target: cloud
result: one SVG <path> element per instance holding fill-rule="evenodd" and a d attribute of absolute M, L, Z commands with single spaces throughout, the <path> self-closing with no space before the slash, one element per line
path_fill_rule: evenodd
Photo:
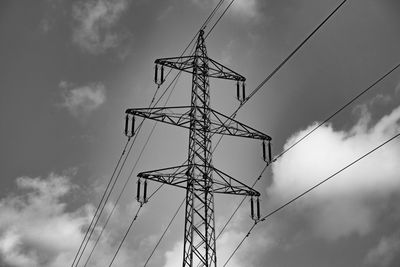
<path fill-rule="evenodd" d="M 76 249 L 82 237 L 81 229 L 88 221 L 86 206 L 73 213 L 65 212 L 65 203 L 59 202 L 60 198 L 64 197 L 73 187 L 68 178 L 51 174 L 46 179 L 23 177 L 17 178 L 16 182 L 19 189 L 22 191 L 20 195 L 14 196 L 8 196 L 0 201 L 0 212 L 2 215 L 0 218 L 0 254 L 1 260 L 8 265 L 15 266 L 60 266 L 55 264 Z"/>
<path fill-rule="evenodd" d="M 257 0 L 236 0 L 232 5 L 233 12 L 237 15 L 248 18 L 254 18 L 258 16 L 258 4 Z"/>
<path fill-rule="evenodd" d="M 373 230 L 379 218 L 382 204 L 392 196 L 400 194 L 400 181 L 398 177 L 400 170 L 400 141 L 397 139 L 369 156 L 303 198 L 301 202 L 295 205 L 296 216 L 302 216 L 316 235 L 331 240 L 354 234 L 364 235 Z M 273 184 L 266 190 L 270 200 L 277 205 L 288 200 L 316 184 L 400 131 L 400 107 L 398 107 L 389 114 L 383 117 L 374 125 L 370 125 L 370 113 L 365 109 L 355 126 L 347 131 L 334 130 L 331 124 L 324 125 L 280 159 L 273 166 Z M 314 128 L 316 123 L 292 136 L 285 144 L 285 149 Z"/>
<path fill-rule="evenodd" d="M 258 11 L 258 0 L 237 0 L 233 2 L 234 3 L 230 6 L 230 10 L 228 8 L 228 14 L 231 10 L 233 16 L 238 16 L 242 18 L 250 18 L 254 19 L 254 18 L 258 17 L 259 12 Z M 210 9 L 214 9 L 214 8 L 220 0 L 191 0 L 192 2 L 200 7 Z M 225 8 L 229 5 L 230 1 L 229 0 L 226 4 L 221 6 L 219 12 L 221 12 L 222 13 Z"/>
<path fill-rule="evenodd" d="M 72 10 L 72 14 L 73 18 L 76 23 L 76 26 L 73 30 L 73 42 L 87 52 L 94 54 L 100 54 L 105 52 L 109 49 L 119 46 L 124 38 L 124 34 L 118 33 L 113 30 L 117 22 L 128 6 L 128 0 L 90 0 L 88 1 L 80 1 L 74 4 Z"/>
<path fill-rule="evenodd" d="M 400 250 L 400 233 L 396 233 L 388 237 L 383 237 L 377 245 L 377 246 L 370 250 L 366 257 L 365 262 L 368 265 L 378 267 L 388 267 L 392 263 L 394 263 L 394 259 L 399 256 Z"/>
<path fill-rule="evenodd" d="M 157 20 L 157 21 L 161 21 L 165 20 L 168 16 L 170 16 L 173 11 L 174 11 L 174 7 L 173 5 L 169 5 L 168 7 L 161 11 L 162 12 L 158 15 Z"/>
<path fill-rule="evenodd" d="M 97 83 L 91 83 L 85 86 L 77 87 L 73 88 L 72 89 L 73 85 L 63 81 L 58 85 L 63 91 L 62 98 L 63 96 L 63 103 L 60 105 L 62 106 L 68 109 L 68 110 L 73 116 L 78 117 L 84 116 L 85 117 L 100 107 L 106 100 L 106 90 L 105 85 L 99 82 Z"/>
<path fill-rule="evenodd" d="M 70 178 L 52 173 L 46 179 L 40 178 L 21 177 L 16 179 L 18 194 L 10 195 L 0 200 L 0 265 L 20 267 L 54 267 L 69 266 L 72 262 L 76 252 L 93 215 L 93 206 L 88 204 L 69 212 L 65 201 L 78 187 L 70 182 Z M 114 253 L 117 240 L 111 237 L 110 233 L 106 231 L 102 237 L 88 266 L 100 266 L 109 261 Z M 123 247 L 118 255 L 115 266 L 130 266 L 136 255 L 133 251 Z M 88 248 L 93 247 L 93 241 L 89 241 Z M 86 260 L 87 253 L 82 259 Z M 120 235 L 117 236 L 119 242 Z"/>

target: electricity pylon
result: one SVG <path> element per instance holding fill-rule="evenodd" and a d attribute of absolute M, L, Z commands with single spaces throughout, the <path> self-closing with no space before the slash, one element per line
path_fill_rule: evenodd
<path fill-rule="evenodd" d="M 131 137 L 134 133 L 134 116 L 137 116 L 189 129 L 189 146 L 187 163 L 183 165 L 138 173 L 138 190 L 137 195 L 138 201 L 146 201 L 147 179 L 179 187 L 186 189 L 185 223 L 184 236 L 183 267 L 203 266 L 208 267 L 217 267 L 214 205 L 214 194 L 218 193 L 251 196 L 252 216 L 255 220 L 253 208 L 253 197 L 257 197 L 257 218 L 260 218 L 258 200 L 260 193 L 225 173 L 215 168 L 212 163 L 211 139 L 214 134 L 230 135 L 262 140 L 263 144 L 263 156 L 266 161 L 265 142 L 268 141 L 269 157 L 270 161 L 270 145 L 271 137 L 246 125 L 228 117 L 210 108 L 210 93 L 209 78 L 217 78 L 237 81 L 237 95 L 239 100 L 243 101 L 245 97 L 244 77 L 239 74 L 208 57 L 204 39 L 204 33 L 202 29 L 198 35 L 194 54 L 189 56 L 157 59 L 155 63 L 155 82 L 161 84 L 164 79 L 164 67 L 168 67 L 192 74 L 191 106 L 143 108 L 127 109 L 126 114 L 125 134 Z M 140 178 L 145 179 L 144 186 L 144 197 L 140 199 Z M 240 93 L 240 82 L 242 86 L 242 93 Z"/>

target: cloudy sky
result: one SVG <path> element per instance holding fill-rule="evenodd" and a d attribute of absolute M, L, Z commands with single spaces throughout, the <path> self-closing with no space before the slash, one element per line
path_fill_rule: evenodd
<path fill-rule="evenodd" d="M 0 2 L 0 148 L 0 266 L 70 266 L 92 216 L 127 140 L 123 134 L 124 112 L 127 108 L 148 106 L 156 89 L 153 79 L 153 63 L 156 58 L 179 56 L 216 4 L 216 0 L 57 0 L 27 1 L 19 0 Z M 348 267 L 361 266 L 394 267 L 400 263 L 400 210 L 397 204 L 400 199 L 400 140 L 394 141 L 256 227 L 227 266 L 274 267 L 339 266 Z M 288 147 L 400 61 L 400 3 L 396 0 L 349 0 L 339 11 L 239 112 L 236 118 L 272 136 L 274 155 Z M 262 193 L 262 214 L 267 213 L 322 180 L 400 131 L 400 70 L 395 72 L 269 167 L 255 188 Z M 209 56 L 244 75 L 249 93 L 339 4 L 339 0 L 236 0 L 206 40 Z M 182 164 L 187 155 L 188 132 L 165 124 L 157 126 L 136 167 L 132 170 L 154 122 L 146 122 L 134 146 L 96 229 L 95 236 L 115 203 L 124 181 L 133 174 L 87 266 L 107 266 L 138 207 L 135 197 L 137 172 Z M 165 186 L 145 205 L 112 266 L 143 266 L 184 195 L 184 191 Z M 263 169 L 261 144 L 255 141 L 224 137 L 214 154 L 213 162 L 216 167 L 250 185 Z M 182 210 L 147 266 L 180 266 L 182 259 L 183 217 Z M 247 200 L 217 243 L 218 266 L 222 265 L 253 223 L 249 216 L 249 204 Z M 238 106 L 234 83 L 211 80 L 212 107 L 228 115 Z M 217 233 L 235 208 L 241 198 L 226 196 L 215 196 Z M 169 99 L 168 105 L 188 105 L 190 98 L 190 76 L 184 74 Z M 149 186 L 151 193 L 158 186 L 152 182 Z M 80 267 L 89 254 L 84 254 Z M 159 102 L 165 104 L 167 94 Z M 87 251 L 95 243 L 91 239 Z"/>

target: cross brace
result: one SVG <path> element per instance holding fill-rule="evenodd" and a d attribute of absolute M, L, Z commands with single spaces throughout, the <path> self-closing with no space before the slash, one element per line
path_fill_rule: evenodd
<path fill-rule="evenodd" d="M 208 57 L 196 55 L 196 56 L 173 57 L 157 59 L 155 63 L 160 65 L 165 66 L 186 72 L 192 74 L 197 72 L 194 70 L 194 66 L 199 65 L 203 62 L 208 64 L 208 71 L 207 75 L 208 77 L 239 81 L 243 82 L 247 79 L 241 75 L 227 67 L 223 65 Z"/>
<path fill-rule="evenodd" d="M 210 114 L 210 124 L 209 129 L 196 129 L 200 131 L 206 131 L 214 134 L 218 134 L 243 137 L 270 141 L 271 137 L 255 129 L 218 112 L 210 108 L 196 107 L 199 115 L 202 116 L 207 113 Z M 143 108 L 127 109 L 125 113 L 146 118 L 173 125 L 182 127 L 190 130 L 190 123 L 193 118 L 191 113 L 194 112 L 195 107 L 187 106 L 179 106 L 175 107 Z"/>
<path fill-rule="evenodd" d="M 188 181 L 192 182 L 195 191 L 205 191 L 206 189 L 202 179 L 195 179 L 188 177 L 188 175 L 190 168 L 195 168 L 202 176 L 207 175 L 203 172 L 204 166 L 197 164 L 190 165 L 184 165 L 148 171 L 142 172 L 138 174 L 138 177 L 163 183 L 186 189 Z M 213 177 L 213 187 L 210 191 L 214 193 L 229 194 L 251 196 L 260 196 L 259 192 L 251 188 L 239 181 L 212 166 L 209 166 L 217 177 Z"/>

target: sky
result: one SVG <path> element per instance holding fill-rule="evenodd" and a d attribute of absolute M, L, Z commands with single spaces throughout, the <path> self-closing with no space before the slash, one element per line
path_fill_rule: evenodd
<path fill-rule="evenodd" d="M 92 217 L 127 141 L 123 133 L 125 109 L 149 106 L 157 87 L 153 80 L 155 58 L 180 56 L 216 4 L 217 0 L 53 0 L 31 1 L 16 0 L 0 3 L 0 231 L 0 266 L 11 267 L 40 266 L 49 267 L 70 266 Z M 227 266 L 272 267 L 340 266 L 395 267 L 400 263 L 400 210 L 397 204 L 400 199 L 400 140 L 396 139 L 256 226 Z M 349 0 L 238 112 L 237 119 L 271 136 L 274 156 L 289 147 L 352 98 L 396 65 L 400 59 L 400 3 L 396 0 Z M 268 167 L 255 188 L 261 193 L 261 210 L 264 215 L 331 175 L 400 131 L 400 71 L 396 71 Z M 206 39 L 208 55 L 246 77 L 247 93 L 251 92 L 341 1 L 333 0 L 236 0 Z M 139 205 L 135 199 L 137 172 L 179 165 L 187 158 L 188 131 L 168 125 L 157 125 L 140 158 L 140 153 L 155 122 L 146 121 L 136 140 L 94 234 L 98 236 L 107 215 L 116 208 L 87 266 L 108 266 Z M 184 190 L 165 186 L 144 205 L 112 266 L 143 266 L 159 238 L 185 195 Z M 224 137 L 213 155 L 213 166 L 248 184 L 252 184 L 264 167 L 260 142 L 236 137 Z M 252 225 L 249 201 L 245 203 L 217 241 L 217 264 L 221 267 Z M 181 210 L 148 265 L 168 267 L 181 265 L 184 217 Z M 211 107 L 228 115 L 237 108 L 236 85 L 231 81 L 211 80 Z M 175 88 L 162 97 L 159 105 L 189 105 L 191 76 L 183 73 Z M 218 233 L 240 201 L 241 197 L 215 195 L 216 228 Z M 206 29 L 207 33 L 229 2 L 225 2 Z M 177 72 L 173 71 L 156 95 L 156 100 Z M 118 204 L 116 200 L 125 180 L 128 184 Z M 153 193 L 158 184 L 151 182 L 148 191 Z M 214 147 L 219 139 L 213 137 Z M 83 266 L 86 252 L 79 266 Z M 88 249 L 95 244 L 91 239 Z"/>

